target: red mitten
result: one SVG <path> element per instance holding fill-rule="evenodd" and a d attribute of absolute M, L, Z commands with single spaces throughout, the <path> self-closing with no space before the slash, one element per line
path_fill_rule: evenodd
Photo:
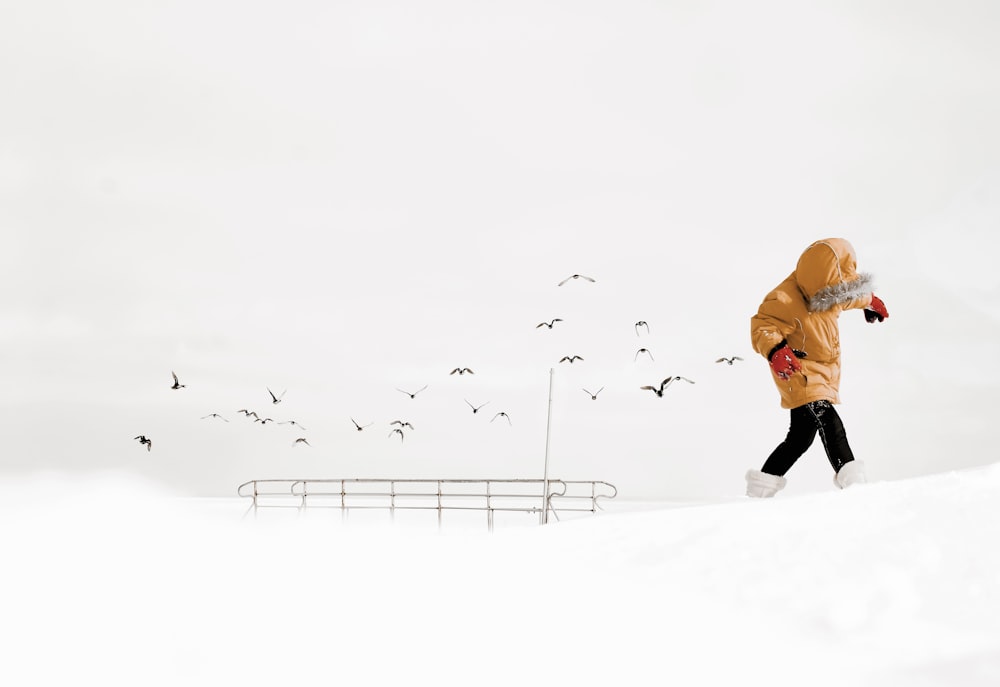
<path fill-rule="evenodd" d="M 882 300 L 873 294 L 871 303 L 869 307 L 864 309 L 864 314 L 867 322 L 872 323 L 876 321 L 880 322 L 889 317 L 889 315 Z"/>
<path fill-rule="evenodd" d="M 783 339 L 771 352 L 768 357 L 770 365 L 776 375 L 783 380 L 788 380 L 795 373 L 801 370 L 801 365 L 795 353 Z"/>

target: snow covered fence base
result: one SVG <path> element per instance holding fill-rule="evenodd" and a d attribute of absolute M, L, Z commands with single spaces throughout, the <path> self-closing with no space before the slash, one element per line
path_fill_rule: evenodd
<path fill-rule="evenodd" d="M 561 513 L 594 513 L 601 508 L 599 501 L 617 496 L 617 488 L 609 482 L 549 479 L 421 479 L 330 478 L 324 479 L 272 479 L 252 480 L 239 485 L 237 495 L 253 500 L 247 512 L 256 514 L 259 508 L 291 508 L 301 512 L 307 508 L 339 509 L 346 520 L 350 511 L 385 510 L 393 519 L 397 511 L 435 511 L 440 528 L 444 511 L 476 511 L 485 513 L 488 529 L 493 530 L 496 513 L 515 513 L 538 514 L 540 524 L 546 521 L 546 511 L 558 520 Z"/>

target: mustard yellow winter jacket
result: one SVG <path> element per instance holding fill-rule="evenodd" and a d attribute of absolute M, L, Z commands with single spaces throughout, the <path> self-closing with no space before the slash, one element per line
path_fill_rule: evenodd
<path fill-rule="evenodd" d="M 751 320 L 751 338 L 754 349 L 765 358 L 784 339 L 791 348 L 804 354 L 800 359 L 802 370 L 784 381 L 772 372 L 772 377 L 780 393 L 782 407 L 791 409 L 819 399 L 839 403 L 839 386 L 841 370 L 841 354 L 838 321 L 841 310 L 865 308 L 871 304 L 873 284 L 871 274 L 857 272 L 856 254 L 851 244 L 843 238 L 831 238 L 814 242 L 800 256 L 795 271 L 767 295 Z"/>

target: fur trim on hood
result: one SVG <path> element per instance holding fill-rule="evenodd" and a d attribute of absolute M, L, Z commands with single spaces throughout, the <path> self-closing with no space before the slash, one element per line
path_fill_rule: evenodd
<path fill-rule="evenodd" d="M 838 304 L 845 304 L 873 292 L 874 288 L 874 277 L 869 273 L 859 273 L 857 279 L 827 286 L 813 295 L 809 302 L 808 308 L 812 312 L 820 312 L 828 310 Z"/>

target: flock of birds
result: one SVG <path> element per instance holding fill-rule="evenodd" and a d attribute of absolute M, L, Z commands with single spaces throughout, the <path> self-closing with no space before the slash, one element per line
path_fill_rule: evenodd
<path fill-rule="evenodd" d="M 262 417 L 255 411 L 244 407 L 235 412 L 243 415 L 255 424 L 260 423 L 263 427 L 269 423 L 292 425 L 305 432 L 306 428 L 294 420 L 285 420 L 277 421 L 270 417 Z M 147 451 L 152 451 L 152 440 L 143 433 L 134 437 L 141 446 L 145 446 Z M 280 404 L 287 390 L 283 391 L 279 394 L 275 394 L 270 388 L 266 388 L 272 404 L 275 405 Z M 181 383 L 176 372 L 171 371 L 173 383 L 169 388 L 173 390 L 185 389 L 187 385 Z M 229 423 L 230 421 L 220 413 L 213 412 L 201 417 L 202 421 L 214 419 Z M 296 446 L 300 444 L 311 446 L 305 437 L 298 437 L 293 441 L 292 446 Z"/>
<path fill-rule="evenodd" d="M 263 416 L 248 408 L 241 408 L 236 412 L 263 426 L 269 423 L 290 425 L 304 432 L 306 428 L 294 420 L 276 420 L 270 417 Z M 672 375 L 655 384 L 642 385 L 638 389 L 652 391 L 657 397 L 661 397 L 674 382 L 681 381 L 694 385 L 693 380 L 683 376 Z M 414 430 L 414 424 L 404 420 L 393 420 L 390 424 L 389 438 L 398 437 L 401 442 L 405 440 L 407 430 Z M 581 279 L 587 282 L 596 283 L 596 279 L 580 274 L 573 274 L 557 283 L 560 287 L 572 281 Z M 634 323 L 634 329 L 637 336 L 650 333 L 649 324 L 642 319 Z M 288 389 L 277 394 L 266 386 L 271 405 L 277 405 L 281 403 Z M 426 384 L 414 391 L 398 388 L 395 389 L 412 400 L 428 388 Z M 152 448 L 152 440 L 143 433 L 133 438 L 149 452 Z M 558 317 L 536 324 L 536 329 L 545 328 L 549 330 L 564 319 Z M 476 374 L 470 367 L 454 367 L 449 374 L 462 376 Z M 650 350 L 641 346 L 635 353 L 633 362 L 637 362 L 640 355 L 648 357 L 650 361 L 655 361 Z M 511 416 L 505 411 L 497 411 L 489 422 L 503 419 L 512 427 Z M 181 383 L 176 372 L 171 371 L 173 383 L 169 388 L 173 390 L 185 389 L 187 385 Z M 715 362 L 731 365 L 744 359 L 739 356 L 719 357 Z M 577 361 L 584 361 L 583 357 L 575 354 L 562 357 L 558 362 L 573 364 Z M 201 417 L 202 420 L 219 420 L 228 423 L 229 419 L 218 413 L 214 412 Z M 476 405 L 464 398 L 473 414 L 478 414 L 490 401 Z M 601 387 L 594 391 L 585 388 L 581 389 L 595 402 L 605 387 Z M 350 416 L 350 420 L 357 432 L 363 431 L 375 423 L 369 422 L 362 425 Z M 298 436 L 292 443 L 293 447 L 300 445 L 312 446 L 305 436 Z"/>

